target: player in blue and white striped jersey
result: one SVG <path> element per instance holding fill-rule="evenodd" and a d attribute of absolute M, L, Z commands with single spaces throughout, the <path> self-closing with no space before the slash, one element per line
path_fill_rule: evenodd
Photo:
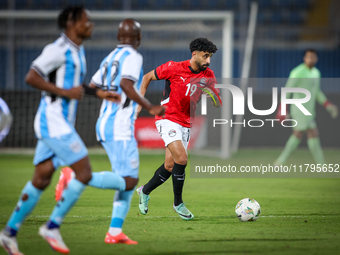
<path fill-rule="evenodd" d="M 153 106 L 144 98 L 140 95 L 140 91 L 143 75 L 143 69 L 142 67 L 143 59 L 140 53 L 136 50 L 140 44 L 141 38 L 140 24 L 136 21 L 132 19 L 127 19 L 119 24 L 118 40 L 121 43 L 102 61 L 99 69 L 92 78 L 91 82 L 91 86 L 96 86 L 106 90 L 113 91 L 121 96 L 121 103 L 117 104 L 104 100 L 101 107 L 99 117 L 96 124 L 96 129 L 97 139 L 101 142 L 107 153 L 111 163 L 112 171 L 123 177 L 126 183 L 126 191 L 116 191 L 114 199 L 112 218 L 109 230 L 105 238 L 105 243 L 116 243 L 137 244 L 137 242 L 130 239 L 122 233 L 122 226 L 129 209 L 133 193 L 138 181 L 139 157 L 137 143 L 134 136 L 134 124 L 136 117 L 138 104 L 145 108 L 153 115 L 162 115 L 166 112 L 164 106 Z"/>
<path fill-rule="evenodd" d="M 92 78 L 91 83 L 105 90 L 113 91 L 121 95 L 121 103 L 117 104 L 104 100 L 101 105 L 100 114 L 96 124 L 96 129 L 97 139 L 100 141 L 127 140 L 131 140 L 134 136 L 134 122 L 136 118 L 136 108 L 138 104 L 126 96 L 120 85 L 120 82 L 122 78 L 128 79 L 134 82 L 133 86 L 139 93 L 143 75 L 143 67 L 142 69 L 143 58 L 141 54 L 136 51 L 137 50 L 130 45 L 120 44 L 102 61 L 99 69 Z"/>
<path fill-rule="evenodd" d="M 84 47 L 82 45 L 78 46 L 63 33 L 55 42 L 46 46 L 40 56 L 34 60 L 31 66 L 31 69 L 35 70 L 40 76 L 46 78 L 58 88 L 68 90 L 82 85 L 86 74 L 86 63 Z M 34 123 L 34 128 L 38 139 L 47 138 L 59 137 L 63 135 L 71 133 L 73 127 L 75 123 L 76 113 L 78 103 L 76 99 L 64 97 L 59 97 L 55 94 L 50 93 L 43 91 L 38 111 L 37 112 Z"/>
<path fill-rule="evenodd" d="M 128 212 L 135 187 L 138 181 L 139 159 L 138 147 L 134 135 L 134 125 L 138 104 L 147 109 L 151 115 L 163 115 L 165 112 L 165 107 L 151 105 L 148 100 L 141 96 L 139 92 L 143 76 L 143 69 L 142 67 L 143 59 L 140 53 L 136 50 L 140 44 L 141 38 L 140 24 L 136 21 L 132 19 L 126 19 L 120 23 L 119 27 L 118 38 L 120 44 L 102 61 L 99 69 L 92 78 L 90 86 L 100 88 L 105 91 L 112 91 L 120 95 L 121 99 L 119 104 L 114 103 L 104 100 L 101 107 L 100 114 L 96 126 L 96 131 L 97 137 L 105 149 L 110 160 L 113 172 L 101 172 L 101 179 L 95 178 L 89 182 L 89 185 L 98 188 L 105 188 L 109 186 L 111 182 L 119 182 L 123 180 L 125 184 L 125 190 L 118 189 L 115 194 L 114 200 L 112 217 L 110 227 L 105 239 L 105 243 L 114 243 L 137 244 L 137 242 L 130 239 L 122 232 L 122 226 Z M 68 182 L 67 178 L 72 175 L 65 173 L 57 185 Z M 113 173 L 115 174 L 115 180 L 112 179 Z M 69 168 L 64 168 L 63 172 L 67 170 Z"/>
<path fill-rule="evenodd" d="M 89 181 L 94 179 L 91 173 L 91 168 L 86 147 L 75 130 L 74 126 L 77 102 L 85 94 L 94 95 L 102 99 L 118 101 L 120 97 L 116 94 L 82 85 L 86 72 L 86 64 L 84 50 L 82 44 L 83 40 L 90 37 L 92 33 L 92 27 L 87 10 L 80 6 L 72 6 L 61 12 L 58 18 L 58 25 L 65 32 L 53 43 L 46 46 L 40 56 L 34 60 L 26 77 L 26 82 L 34 87 L 43 91 L 42 96 L 34 124 L 35 133 L 38 138 L 34 159 L 35 171 L 32 181 L 28 181 L 22 192 L 20 198 L 4 230 L 0 232 L 0 245 L 11 255 L 21 255 L 16 240 L 16 234 L 24 221 L 38 202 L 44 189 L 48 186 L 55 169 L 61 164 L 71 166 L 75 172 L 76 176 L 68 185 L 53 211 L 48 222 L 39 228 L 39 233 L 50 245 L 54 250 L 67 254 L 69 250 L 63 241 L 59 231 L 59 227 L 67 213 L 77 201 Z"/>

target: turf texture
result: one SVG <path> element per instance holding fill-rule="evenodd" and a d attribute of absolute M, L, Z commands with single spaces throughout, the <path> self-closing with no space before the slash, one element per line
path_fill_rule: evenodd
<path fill-rule="evenodd" d="M 182 221 L 172 209 L 173 200 L 171 179 L 152 193 L 147 216 L 141 215 L 138 210 L 138 195 L 134 195 L 129 213 L 123 227 L 124 233 L 134 240 L 138 241 L 139 245 L 105 244 L 104 240 L 110 221 L 114 191 L 97 189 L 88 187 L 76 205 L 67 216 L 61 229 L 64 240 L 74 255 L 99 254 L 194 254 L 340 254 L 340 179 L 336 178 L 315 179 L 309 178 L 191 178 L 188 170 L 184 190 L 184 201 L 196 218 L 191 221 Z M 18 199 L 21 190 L 33 174 L 32 155 L 4 155 L 0 156 L 0 229 L 5 225 Z M 38 234 L 38 229 L 48 218 L 54 206 L 54 188 L 59 175 L 57 171 L 50 186 L 46 190 L 36 208 L 23 225 L 18 235 L 19 248 L 25 255 L 56 254 Z M 274 149 L 248 150 L 241 151 L 227 163 L 232 165 L 253 164 L 273 162 L 281 151 Z M 252 197 L 260 203 L 262 211 L 260 218 L 254 222 L 239 222 L 234 211 L 236 203 L 244 197 Z M 141 154 L 139 185 L 145 184 L 164 160 L 164 154 Z M 110 165 L 106 155 L 91 155 L 91 163 L 94 171 L 109 170 Z M 288 163 L 300 164 L 312 160 L 309 150 L 297 150 Z M 340 163 L 340 150 L 324 149 L 327 162 Z M 5 254 L 4 250 L 0 249 L 0 254 Z"/>

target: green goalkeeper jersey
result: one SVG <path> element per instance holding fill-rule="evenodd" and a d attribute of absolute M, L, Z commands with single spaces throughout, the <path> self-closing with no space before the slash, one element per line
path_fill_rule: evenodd
<path fill-rule="evenodd" d="M 313 115 L 311 116 L 305 116 L 295 105 L 291 105 L 290 112 L 291 116 L 297 118 L 301 118 L 305 117 L 315 119 L 315 107 L 316 101 L 321 104 L 324 104 L 326 101 L 326 97 L 320 88 L 320 82 L 321 76 L 320 72 L 316 67 L 310 68 L 303 63 L 291 70 L 289 78 L 286 84 L 286 87 L 292 87 L 303 88 L 309 90 L 311 94 L 311 99 L 307 102 L 302 105 Z M 293 94 L 292 99 L 300 99 L 305 97 L 305 94 L 301 93 L 291 93 L 287 93 L 287 98 L 291 98 L 291 94 Z"/>

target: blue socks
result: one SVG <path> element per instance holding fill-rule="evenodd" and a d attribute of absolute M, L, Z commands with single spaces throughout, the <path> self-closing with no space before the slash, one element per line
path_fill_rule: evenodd
<path fill-rule="evenodd" d="M 16 231 L 18 231 L 25 219 L 31 212 L 34 208 L 40 199 L 41 195 L 43 191 L 34 187 L 31 182 L 32 181 L 28 181 L 21 193 L 20 198 L 16 206 L 16 207 L 7 223 L 7 227 L 6 228 L 10 234 L 14 236 L 16 235 Z"/>
<path fill-rule="evenodd" d="M 50 217 L 50 220 L 47 227 L 51 227 L 51 222 L 57 225 L 57 226 L 61 224 L 64 218 L 68 212 L 78 200 L 84 190 L 86 186 L 86 185 L 76 179 L 72 179 L 69 183 L 67 189 L 63 192 L 61 200 L 57 203 Z"/>
<path fill-rule="evenodd" d="M 92 178 L 88 183 L 88 185 L 94 187 L 102 189 L 113 189 L 117 190 L 124 191 L 126 187 L 126 184 L 124 178 L 117 174 L 113 172 L 105 171 L 101 171 L 103 172 L 93 172 L 92 174 Z"/>
<path fill-rule="evenodd" d="M 134 188 L 133 190 L 127 191 L 116 191 L 114 198 L 112 217 L 110 227 L 117 228 L 122 228 L 123 223 L 126 217 L 130 207 L 130 205 L 134 191 Z"/>
<path fill-rule="evenodd" d="M 113 172 L 99 172 L 95 173 L 92 173 L 92 178 L 88 184 L 94 187 L 104 189 L 117 189 L 114 201 L 114 209 L 112 215 L 112 219 L 111 226 L 121 228 L 122 225 L 129 210 L 132 197 L 134 190 L 128 191 L 124 191 L 126 187 L 124 178 Z M 17 232 L 26 218 L 32 211 L 40 199 L 43 190 L 39 190 L 32 185 L 31 181 L 28 181 L 21 193 L 20 198 L 5 228 L 7 233 L 11 236 L 15 236 Z M 68 188 L 63 192 L 62 199 L 57 203 L 47 224 L 47 228 L 55 228 L 59 226 L 68 212 L 78 200 L 84 190 L 86 185 L 76 179 L 72 179 L 68 185 Z"/>

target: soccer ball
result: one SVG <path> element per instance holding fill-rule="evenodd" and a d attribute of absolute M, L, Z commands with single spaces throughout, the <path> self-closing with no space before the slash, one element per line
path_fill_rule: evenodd
<path fill-rule="evenodd" d="M 254 221 L 258 219 L 260 215 L 261 211 L 260 205 L 259 204 L 256 200 L 249 198 L 244 198 L 238 202 L 235 208 L 235 211 L 237 216 L 239 220 L 243 222 L 248 221 Z"/>

